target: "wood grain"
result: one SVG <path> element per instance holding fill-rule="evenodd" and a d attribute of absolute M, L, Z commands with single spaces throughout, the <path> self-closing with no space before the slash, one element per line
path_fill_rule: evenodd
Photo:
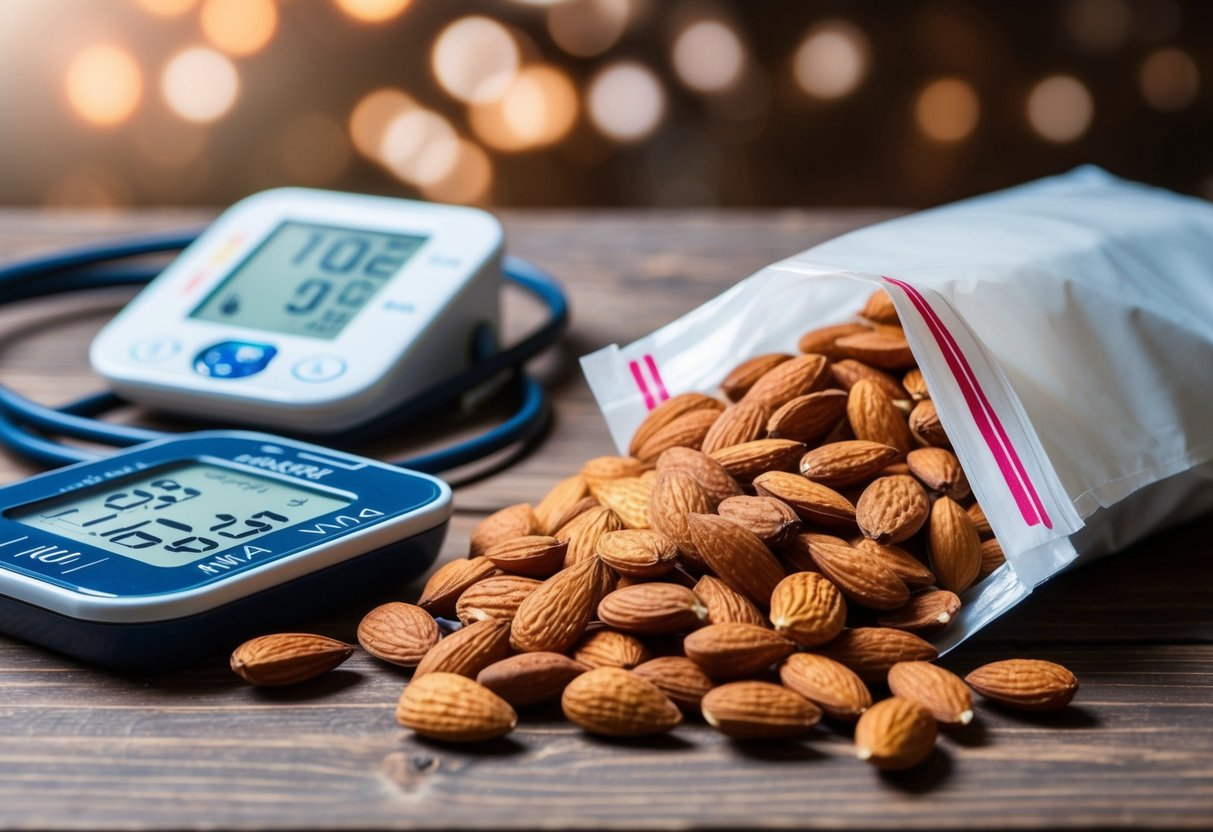
<path fill-rule="evenodd" d="M 800 744 L 767 746 L 733 743 L 692 721 L 667 739 L 608 743 L 588 738 L 550 713 L 530 714 L 511 738 L 475 751 L 422 742 L 395 727 L 392 708 L 408 675 L 360 653 L 337 672 L 297 689 L 266 692 L 243 686 L 219 657 L 186 672 L 156 677 L 114 676 L 0 637 L 0 823 L 6 828 L 199 829 L 405 828 L 682 828 L 1209 827 L 1213 814 L 1213 518 L 1159 535 L 1126 552 L 1057 579 L 946 660 L 958 672 L 990 660 L 1025 655 L 1062 661 L 1083 681 L 1075 706 L 1053 717 L 1023 718 L 981 703 L 973 730 L 945 738 L 925 769 L 884 777 L 855 762 L 847 737 L 823 727 Z M 571 292 L 575 324 L 559 356 L 536 363 L 556 397 L 557 423 L 541 450 L 504 473 L 461 490 L 442 560 L 464 555 L 472 525 L 488 510 L 538 496 L 587 457 L 611 451 L 608 436 L 575 365 L 576 357 L 609 342 L 627 343 L 698 304 L 768 263 L 890 212 L 647 212 L 506 212 L 511 250 L 555 271 Z M 99 386 L 86 366 L 87 341 L 130 293 L 118 290 L 0 308 L 0 380 L 52 404 Z M 88 239 L 205 220 L 197 211 L 61 214 L 0 210 L 0 258 Z M 404 454 L 452 436 L 434 424 L 373 446 L 384 457 Z M 310 622 L 316 631 L 351 640 L 361 607 Z M 506 300 L 511 334 L 524 330 L 536 311 L 513 295 Z M 4 456 L 0 479 L 15 480 L 34 469 Z M 480 422 L 470 418 L 454 434 L 473 431 Z M 418 585 L 389 597 L 414 598 Z"/>

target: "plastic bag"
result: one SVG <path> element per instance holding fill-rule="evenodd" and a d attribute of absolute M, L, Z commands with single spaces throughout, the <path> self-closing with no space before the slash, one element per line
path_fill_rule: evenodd
<path fill-rule="evenodd" d="M 1118 179 L 1089 166 L 1071 173 L 861 229 L 772 265 L 699 308 L 627 347 L 609 346 L 582 359 L 583 369 L 620 452 L 648 410 L 670 396 L 691 390 L 716 394 L 724 374 L 746 357 L 773 351 L 795 352 L 799 336 L 811 328 L 850 319 L 876 285 L 891 295 L 940 417 L 1008 560 L 1005 565 L 964 594 L 961 615 L 936 641 L 949 649 L 1025 597 L 1033 587 L 1074 563 L 1118 549 L 1159 529 L 1213 508 L 1213 204 Z"/>

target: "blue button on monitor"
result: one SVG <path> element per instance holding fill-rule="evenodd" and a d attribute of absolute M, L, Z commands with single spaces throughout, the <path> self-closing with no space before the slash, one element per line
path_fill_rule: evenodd
<path fill-rule="evenodd" d="M 197 355 L 194 361 L 194 370 L 202 375 L 215 378 L 230 379 L 242 378 L 261 372 L 276 355 L 277 349 L 271 345 L 240 341 L 224 341 L 206 348 Z"/>

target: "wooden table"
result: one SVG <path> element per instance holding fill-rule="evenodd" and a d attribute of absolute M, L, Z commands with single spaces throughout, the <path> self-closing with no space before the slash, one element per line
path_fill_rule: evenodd
<path fill-rule="evenodd" d="M 395 726 L 392 710 L 406 677 L 360 653 L 324 680 L 295 689 L 263 692 L 238 682 L 221 656 L 189 672 L 147 677 L 112 675 L 0 637 L 0 825 L 6 828 L 501 828 L 874 827 L 1213 826 L 1213 519 L 1159 535 L 1142 546 L 1054 581 L 945 662 L 959 671 L 994 659 L 1026 655 L 1063 661 L 1081 677 L 1076 705 L 1053 717 L 1021 717 L 982 706 L 974 730 L 943 740 L 929 764 L 906 775 L 882 776 L 855 761 L 848 740 L 823 730 L 804 743 L 758 746 L 731 743 L 700 724 L 681 727 L 671 736 L 639 743 L 593 740 L 557 718 L 526 719 L 510 739 L 479 749 L 452 748 L 417 740 Z M 504 212 L 511 250 L 548 267 L 566 282 L 575 312 L 561 361 L 539 362 L 557 401 L 557 426 L 539 451 L 506 472 L 456 492 L 458 509 L 442 558 L 462 556 L 470 527 L 485 513 L 509 503 L 534 499 L 589 457 L 612 450 L 574 358 L 609 342 L 625 343 L 692 308 L 763 265 L 890 212 L 852 211 L 607 212 Z M 0 311 L 0 380 L 51 404 L 98 387 L 85 362 L 88 339 L 130 293 L 113 291 L 33 302 Z M 208 214 L 177 211 L 55 214 L 0 210 L 0 257 L 116 234 L 204 220 Z M 310 624 L 318 630 L 352 641 L 361 607 Z M 535 312 L 512 296 L 507 307 L 516 332 Z M 0 477 L 13 481 L 33 469 L 3 456 Z"/>

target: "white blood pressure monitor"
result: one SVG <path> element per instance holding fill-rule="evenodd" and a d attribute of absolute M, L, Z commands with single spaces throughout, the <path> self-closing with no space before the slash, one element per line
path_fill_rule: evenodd
<path fill-rule="evenodd" d="M 479 209 L 294 188 L 262 192 L 233 205 L 98 334 L 90 348 L 90 362 L 114 391 L 133 401 L 171 411 L 313 433 L 337 432 L 382 415 L 401 402 L 467 367 L 475 358 L 476 333 L 485 327 L 495 338 L 499 317 L 498 296 L 503 233 L 497 220 Z"/>

